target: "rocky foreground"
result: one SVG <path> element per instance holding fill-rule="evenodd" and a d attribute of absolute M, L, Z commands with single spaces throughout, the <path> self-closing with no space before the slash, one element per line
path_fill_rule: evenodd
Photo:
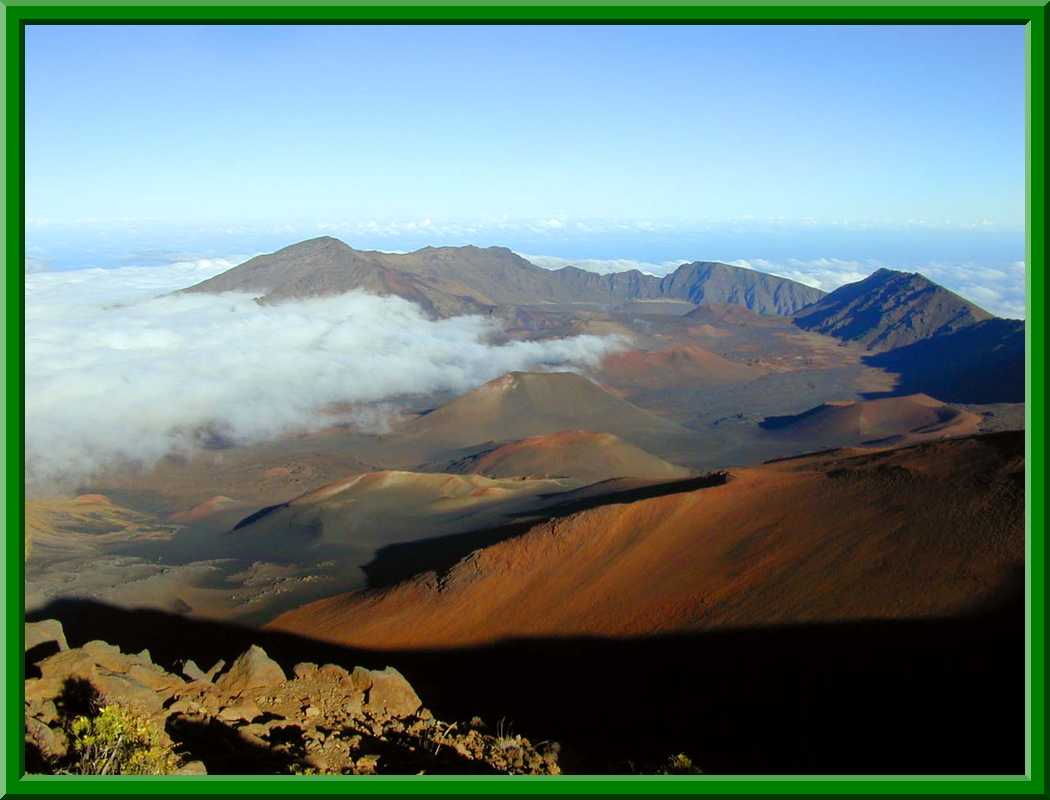
<path fill-rule="evenodd" d="M 151 723 L 159 733 L 160 744 L 175 753 L 178 773 L 291 773 L 295 774 L 462 773 L 559 774 L 557 742 L 532 743 L 499 723 L 493 730 L 477 717 L 465 724 L 436 720 L 404 677 L 394 667 L 378 670 L 306 663 L 295 664 L 290 677 L 261 647 L 252 646 L 228 665 L 222 660 L 205 671 L 190 660 L 177 665 L 180 675 L 153 663 L 149 652 L 122 653 L 117 646 L 98 640 L 70 649 L 60 622 L 49 620 L 25 625 L 27 676 L 25 683 L 26 767 L 29 772 L 69 772 L 75 756 L 71 730 L 75 718 L 96 714 L 104 707 L 118 706 Z"/>

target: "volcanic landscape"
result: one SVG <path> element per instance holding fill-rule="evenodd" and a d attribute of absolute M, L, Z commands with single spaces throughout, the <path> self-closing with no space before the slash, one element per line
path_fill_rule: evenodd
<path fill-rule="evenodd" d="M 257 257 L 180 291 L 179 296 L 249 294 L 262 309 L 352 293 L 407 299 L 432 321 L 482 316 L 494 344 L 530 347 L 588 335 L 614 344 L 591 364 L 550 363 L 497 376 L 466 389 L 385 398 L 383 409 L 349 399 L 319 410 L 311 428 L 251 442 L 202 429 L 197 447 L 142 464 L 113 461 L 68 481 L 29 481 L 25 509 L 27 618 L 61 620 L 71 646 L 102 638 L 129 653 L 148 647 L 156 663 L 173 670 L 187 658 L 205 666 L 259 643 L 286 670 L 305 660 L 399 670 L 442 719 L 504 721 L 533 740 L 557 741 L 564 772 L 637 772 L 682 752 L 703 772 L 1022 772 L 1024 766 L 1025 324 L 994 316 L 918 274 L 883 269 L 828 294 L 785 278 L 715 262 L 689 262 L 663 278 L 634 271 L 602 275 L 571 267 L 546 270 L 505 248 L 431 247 L 405 254 L 361 251 L 326 236 Z M 354 424 L 371 410 L 383 415 L 381 427 Z"/>

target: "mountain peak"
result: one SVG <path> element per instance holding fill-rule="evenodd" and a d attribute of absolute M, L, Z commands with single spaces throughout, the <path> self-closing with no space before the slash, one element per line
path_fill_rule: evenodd
<path fill-rule="evenodd" d="M 276 251 L 278 253 L 283 253 L 324 250 L 329 249 L 351 251 L 352 247 L 343 241 L 335 237 L 325 235 L 298 242 Z"/>
<path fill-rule="evenodd" d="M 860 281 L 842 286 L 818 302 L 802 310 L 794 321 L 799 327 L 865 345 L 869 350 L 889 350 L 932 337 L 954 332 L 990 318 L 989 313 L 920 274 L 881 268 Z"/>

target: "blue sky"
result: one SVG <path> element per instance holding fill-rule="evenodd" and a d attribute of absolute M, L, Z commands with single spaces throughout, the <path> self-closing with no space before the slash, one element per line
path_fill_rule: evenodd
<path fill-rule="evenodd" d="M 576 258 L 864 259 L 904 265 L 938 262 L 1000 264 L 1024 258 L 1024 40 L 1022 27 L 741 27 L 709 26 L 595 27 L 31 26 L 27 32 L 26 114 L 27 238 L 31 255 L 58 268 L 182 257 L 247 254 L 328 231 L 358 246 L 405 249 L 430 243 L 506 244 L 524 252 Z"/>

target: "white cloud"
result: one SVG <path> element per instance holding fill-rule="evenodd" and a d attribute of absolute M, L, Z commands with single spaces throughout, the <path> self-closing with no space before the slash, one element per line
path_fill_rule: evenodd
<path fill-rule="evenodd" d="M 263 307 L 247 295 L 165 294 L 226 270 L 231 262 L 213 260 L 150 268 L 96 269 L 28 275 L 26 279 L 26 354 L 27 468 L 29 481 L 71 482 L 115 461 L 151 464 L 169 453 L 192 450 L 203 428 L 238 442 L 256 442 L 333 423 L 332 415 L 319 412 L 338 403 L 366 404 L 437 390 L 465 391 L 506 371 L 593 365 L 623 342 L 615 337 L 580 336 L 559 340 L 490 344 L 496 323 L 487 318 L 469 316 L 431 322 L 417 306 L 399 298 L 352 294 Z"/>
<path fill-rule="evenodd" d="M 540 267 L 551 270 L 555 270 L 570 266 L 601 274 L 608 274 L 636 270 L 652 275 L 661 277 L 671 273 L 681 265 L 688 262 L 688 259 L 673 260 L 656 263 L 630 259 L 569 259 L 555 256 L 535 255 L 519 253 L 523 258 Z"/>
<path fill-rule="evenodd" d="M 781 262 L 776 262 L 760 258 L 738 259 L 726 262 L 735 265 L 787 278 L 829 292 L 845 284 L 862 280 L 881 266 L 875 262 L 827 258 L 809 260 L 791 259 Z"/>

